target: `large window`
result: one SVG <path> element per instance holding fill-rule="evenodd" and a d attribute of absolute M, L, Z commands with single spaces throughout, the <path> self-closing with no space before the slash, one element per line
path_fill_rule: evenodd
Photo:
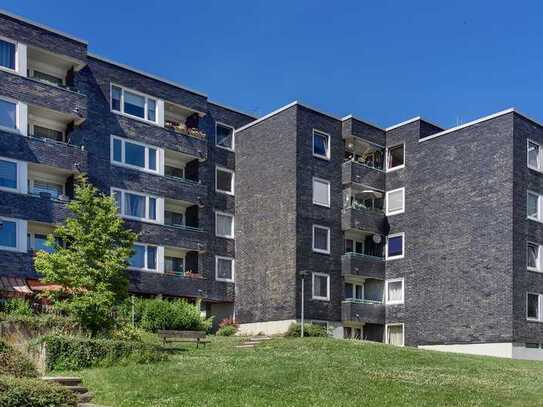
<path fill-rule="evenodd" d="M 385 285 L 386 285 L 385 289 L 386 295 L 386 304 L 403 304 L 404 300 L 404 282 L 403 278 L 399 279 L 387 280 Z"/>
<path fill-rule="evenodd" d="M 216 256 L 216 280 L 221 281 L 225 281 L 234 282 L 234 259 L 230 258 L 231 257 Z"/>
<path fill-rule="evenodd" d="M 59 199 L 64 192 L 64 185 L 48 181 L 36 179 L 29 180 L 29 189 L 31 194 L 36 195 L 43 197 L 47 197 L 55 199 Z"/>
<path fill-rule="evenodd" d="M 391 215 L 400 214 L 404 212 L 405 195 L 405 191 L 404 187 L 399 189 L 394 190 L 386 192 L 386 215 Z"/>
<path fill-rule="evenodd" d="M 17 248 L 18 233 L 17 232 L 17 221 L 13 219 L 0 218 L 0 249 L 16 250 Z"/>
<path fill-rule="evenodd" d="M 12 70 L 16 70 L 16 43 L 0 39 L 0 66 Z"/>
<path fill-rule="evenodd" d="M 220 167 L 216 167 L 215 180 L 216 178 L 216 191 L 230 195 L 234 195 L 234 171 L 224 168 Z"/>
<path fill-rule="evenodd" d="M 144 170 L 152 172 L 159 172 L 158 163 L 159 150 L 157 148 L 133 141 L 126 140 L 115 136 L 111 136 L 111 160 L 113 163 Z"/>
<path fill-rule="evenodd" d="M 404 233 L 396 234 L 387 236 L 386 255 L 386 259 L 389 260 L 395 259 L 399 259 L 404 257 Z"/>
<path fill-rule="evenodd" d="M 9 130 L 13 130 L 17 129 L 17 103 L 15 102 L 4 99 L 0 99 L 0 128 Z"/>
<path fill-rule="evenodd" d="M 345 283 L 345 290 L 344 295 L 345 299 L 349 300 L 350 299 L 363 300 L 364 298 L 364 288 L 363 284 L 347 283 Z"/>
<path fill-rule="evenodd" d="M 531 271 L 542 272 L 541 261 L 541 256 L 542 246 L 534 243 L 528 242 L 527 245 L 527 269 Z"/>
<path fill-rule="evenodd" d="M 134 252 L 133 256 L 129 260 L 129 268 L 134 269 L 149 271 L 157 271 L 157 246 L 138 244 L 134 244 L 133 248 Z"/>
<path fill-rule="evenodd" d="M 542 217 L 542 213 L 541 206 L 543 202 L 541 195 L 534 192 L 528 191 L 527 196 L 527 218 L 538 221 L 543 221 Z"/>
<path fill-rule="evenodd" d="M 165 256 L 164 261 L 164 271 L 167 273 L 178 275 L 178 276 L 184 274 L 185 270 L 184 263 L 184 258 L 180 257 L 169 256 Z"/>
<path fill-rule="evenodd" d="M 330 301 L 330 278 L 328 274 L 320 273 L 312 273 L 312 299 L 319 300 Z"/>
<path fill-rule="evenodd" d="M 313 232 L 312 247 L 314 252 L 319 253 L 326 254 L 330 254 L 330 228 L 323 226 L 317 225 L 313 225 Z"/>
<path fill-rule="evenodd" d="M 16 191 L 18 188 L 18 165 L 16 161 L 9 160 L 5 159 L 0 159 L 0 189 L 12 190 Z"/>
<path fill-rule="evenodd" d="M 158 222 L 159 220 L 157 215 L 159 198 L 153 196 L 116 189 L 112 189 L 112 194 L 117 204 L 121 215 L 127 218 L 147 221 Z"/>
<path fill-rule="evenodd" d="M 543 322 L 543 294 L 529 293 L 527 295 L 527 319 L 530 320 L 540 321 Z"/>
<path fill-rule="evenodd" d="M 47 244 L 47 235 L 42 233 L 27 233 L 27 242 L 29 251 L 35 251 L 33 252 L 42 251 L 49 253 L 53 253 L 55 249 Z"/>
<path fill-rule="evenodd" d="M 229 238 L 234 239 L 234 216 L 230 214 L 220 212 L 216 212 L 215 214 L 216 232 L 216 236 L 221 237 Z"/>
<path fill-rule="evenodd" d="M 539 171 L 543 171 L 542 160 L 542 156 L 543 150 L 539 144 L 528 139 L 527 150 L 527 163 L 529 168 Z"/>
<path fill-rule="evenodd" d="M 399 346 L 404 346 L 404 324 L 387 324 L 385 331 L 385 343 L 392 345 Z"/>
<path fill-rule="evenodd" d="M 217 123 L 216 126 L 216 146 L 229 150 L 234 151 L 234 128 L 223 124 Z"/>
<path fill-rule="evenodd" d="M 326 159 L 330 159 L 330 136 L 327 134 L 313 129 L 313 156 Z"/>
<path fill-rule="evenodd" d="M 313 203 L 317 205 L 325 206 L 326 207 L 330 207 L 330 182 L 319 178 L 313 178 Z"/>
<path fill-rule="evenodd" d="M 402 144 L 387 148 L 387 170 L 391 170 L 403 168 L 405 164 L 404 155 L 404 144 Z"/>
<path fill-rule="evenodd" d="M 115 85 L 111 85 L 111 109 L 114 111 L 132 116 L 156 123 L 157 121 L 157 99 L 148 96 L 137 92 L 131 91 Z"/>

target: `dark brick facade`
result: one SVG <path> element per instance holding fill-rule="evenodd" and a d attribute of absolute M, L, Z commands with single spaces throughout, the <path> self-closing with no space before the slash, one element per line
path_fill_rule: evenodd
<path fill-rule="evenodd" d="M 208 303 L 230 303 L 231 310 L 235 293 L 234 284 L 215 280 L 215 255 L 235 257 L 234 240 L 215 237 L 215 211 L 234 213 L 234 197 L 215 192 L 215 165 L 235 169 L 235 153 L 215 146 L 215 121 L 237 128 L 250 122 L 255 118 L 208 101 L 207 96 L 115 63 L 87 54 L 86 44 L 13 17 L 0 14 L 0 35 L 74 60 L 82 69 L 74 73 L 73 89 L 69 90 L 51 85 L 13 73 L 0 70 L 0 95 L 57 113 L 73 121 L 68 137 L 70 144 L 0 132 L 0 156 L 25 161 L 69 173 L 85 172 L 92 183 L 108 195 L 111 187 L 152 194 L 166 198 L 182 201 L 191 206 L 191 216 L 197 229 L 182 228 L 135 221 L 126 221 L 126 226 L 138 232 L 140 242 L 189 250 L 186 266 L 200 273 L 200 278 L 189 278 L 134 271 L 130 271 L 130 291 L 145 295 L 159 295 L 181 297 L 202 297 Z M 181 134 L 162 127 L 113 113 L 110 108 L 110 86 L 111 82 L 184 107 L 198 113 L 200 117 L 198 128 L 207 135 L 203 139 Z M 195 181 L 183 181 L 112 165 L 110 161 L 110 138 L 111 134 L 183 154 L 193 158 L 188 167 Z M 0 192 L 0 215 L 48 224 L 60 223 L 70 215 L 65 203 L 17 193 Z M 24 277 L 35 277 L 31 253 L 0 252 L 0 275 L 16 275 Z M 223 317 L 228 309 L 220 306 L 220 312 Z"/>

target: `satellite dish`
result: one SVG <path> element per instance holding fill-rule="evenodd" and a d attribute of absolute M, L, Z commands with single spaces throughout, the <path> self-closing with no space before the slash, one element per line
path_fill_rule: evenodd
<path fill-rule="evenodd" d="M 372 238 L 374 243 L 378 244 L 381 243 L 382 239 L 382 237 L 380 235 L 376 234 L 374 234 Z"/>

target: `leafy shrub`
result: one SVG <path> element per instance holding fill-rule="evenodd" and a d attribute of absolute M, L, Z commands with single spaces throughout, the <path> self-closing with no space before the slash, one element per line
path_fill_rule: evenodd
<path fill-rule="evenodd" d="M 326 328 L 320 325 L 308 323 L 304 325 L 304 337 L 327 337 L 328 335 Z M 290 326 L 286 334 L 287 337 L 301 337 L 301 324 L 297 323 L 290 324 Z"/>
<path fill-rule="evenodd" d="M 0 406 L 5 407 L 18 407 L 22 406 L 41 407 L 66 407 L 77 406 L 77 397 L 69 390 L 57 384 L 44 382 L 43 380 L 34 378 L 19 378 L 7 376 L 0 376 Z"/>
<path fill-rule="evenodd" d="M 2 341 L 0 341 L 0 375 L 9 375 L 17 377 L 37 377 L 39 374 L 30 361 L 21 353 Z"/>
<path fill-rule="evenodd" d="M 136 326 L 148 331 L 155 332 L 159 330 L 193 330 L 206 331 L 211 328 L 212 318 L 205 319 L 202 317 L 199 307 L 184 300 L 170 300 L 172 301 L 157 299 L 130 299 L 125 301 L 118 311 L 120 319 L 126 321 L 131 321 L 132 305 L 134 309 L 134 322 Z"/>
<path fill-rule="evenodd" d="M 31 306 L 29 302 L 21 298 L 14 298 L 12 299 L 8 299 L 0 303 L 0 312 L 12 315 L 27 316 L 32 316 L 33 312 Z"/>
<path fill-rule="evenodd" d="M 217 336 L 232 336 L 236 334 L 237 330 L 236 326 L 232 325 L 226 325 L 222 327 L 218 329 L 218 330 L 216 333 Z"/>
<path fill-rule="evenodd" d="M 132 341 L 122 341 L 107 339 L 99 339 L 78 337 L 62 336 L 46 336 L 41 339 L 46 345 L 47 351 L 47 370 L 76 370 L 84 368 L 100 366 L 101 367 L 131 363 L 149 363 L 167 360 L 167 355 L 163 352 L 159 346 Z"/>
<path fill-rule="evenodd" d="M 114 330 L 111 334 L 111 338 L 115 340 L 126 341 L 144 342 L 144 338 L 145 332 L 140 328 L 134 327 L 128 324 L 122 324 Z"/>

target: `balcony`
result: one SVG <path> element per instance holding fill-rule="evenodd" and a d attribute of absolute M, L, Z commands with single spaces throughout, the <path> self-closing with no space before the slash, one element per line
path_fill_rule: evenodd
<path fill-rule="evenodd" d="M 377 301 L 365 300 L 350 299 L 342 302 L 342 321 L 348 323 L 355 323 L 384 324 L 385 322 L 385 305 L 381 302 Z"/>
<path fill-rule="evenodd" d="M 345 185 L 355 183 L 366 185 L 380 189 L 385 189 L 385 172 L 379 169 L 365 165 L 365 164 L 351 160 L 344 162 L 342 168 L 342 183 Z"/>
<path fill-rule="evenodd" d="M 146 295 L 159 295 L 192 298 L 201 298 L 205 301 L 210 302 L 234 302 L 234 284 L 230 283 L 211 280 L 204 278 L 195 278 L 158 273 L 130 271 L 129 276 L 130 280 L 129 291 L 135 293 Z"/>
<path fill-rule="evenodd" d="M 199 113 L 179 105 L 166 101 L 164 104 L 164 127 L 176 133 L 202 140 L 208 139 L 206 133 L 199 129 L 199 122 L 200 118 Z"/>
<path fill-rule="evenodd" d="M 354 136 L 349 136 L 345 138 L 345 160 L 342 174 L 343 184 L 347 184 L 356 183 L 377 188 L 383 190 L 385 185 L 385 178 L 383 169 L 385 149 L 381 146 Z"/>
<path fill-rule="evenodd" d="M 384 279 L 385 277 L 385 265 L 384 258 L 382 257 L 368 255 L 355 253 L 346 253 L 341 257 L 342 273 L 343 277 L 352 275 L 371 278 Z"/>
<path fill-rule="evenodd" d="M 345 231 L 355 229 L 379 235 L 386 235 L 388 227 L 384 213 L 380 211 L 361 209 L 348 208 L 343 210 L 342 211 L 342 230 Z"/>
<path fill-rule="evenodd" d="M 199 252 L 206 251 L 208 238 L 206 233 L 201 228 L 184 225 L 165 225 L 129 220 L 125 220 L 127 227 L 139 234 L 141 241 L 173 247 L 182 247 L 186 249 Z"/>
<path fill-rule="evenodd" d="M 84 172 L 87 170 L 87 152 L 80 147 L 63 142 L 56 141 L 49 138 L 25 137 L 15 137 L 10 133 L 0 132 L 0 150 L 3 156 L 31 163 L 40 164 L 65 170 L 77 172 L 79 171 Z"/>

